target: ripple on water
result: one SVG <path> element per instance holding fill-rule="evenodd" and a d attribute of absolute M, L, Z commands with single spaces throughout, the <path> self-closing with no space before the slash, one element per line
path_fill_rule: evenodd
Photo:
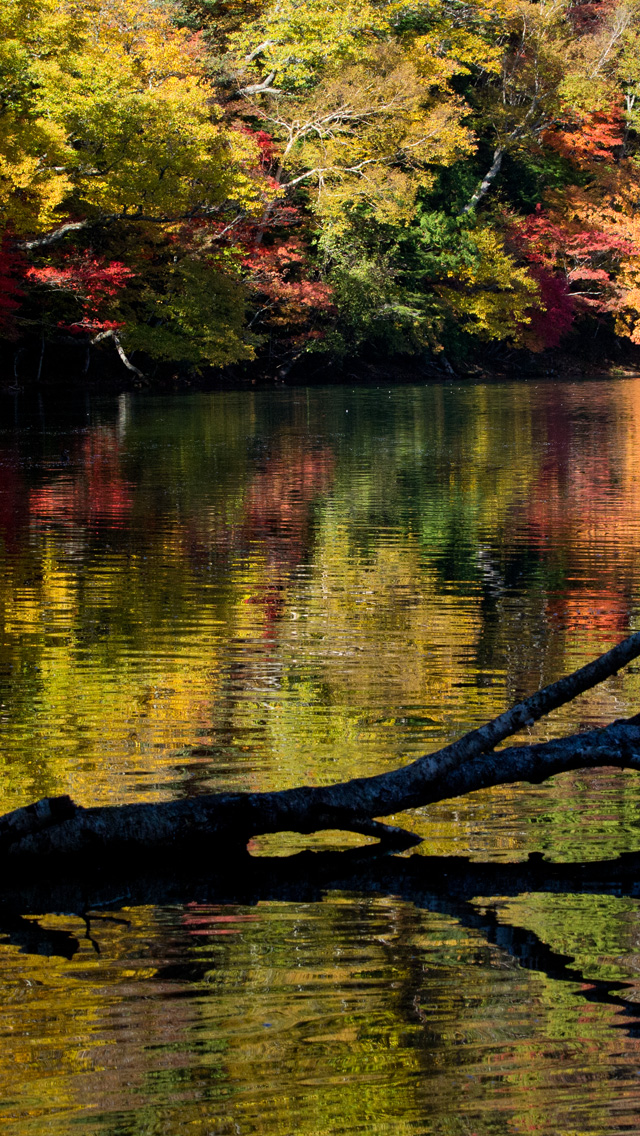
<path fill-rule="evenodd" d="M 20 397 L 0 428 L 0 812 L 48 794 L 69 792 L 84 805 L 192 795 L 224 788 L 259 790 L 338 780 L 391 768 L 445 744 L 608 647 L 637 626 L 640 534 L 640 382 L 542 383 L 221 393 L 170 398 L 132 397 L 30 407 Z M 275 1136 L 343 1134 L 611 1134 L 637 1130 L 639 1055 L 634 1027 L 595 982 L 638 981 L 637 901 L 618 896 L 481 896 L 465 925 L 465 909 L 418 910 L 406 897 L 332 892 L 325 898 L 216 906 L 203 902 L 104 908 L 126 923 L 92 919 L 90 932 L 77 916 L 45 914 L 41 926 L 1 910 L 0 1106 L 8 1127 L 17 1133 L 236 1133 Z M 396 818 L 424 835 L 421 853 L 513 862 L 537 851 L 557 860 L 599 858 L 638 848 L 639 798 L 633 775 L 603 770 L 568 774 L 540 787 L 508 786 Z M 600 724 L 638 709 L 637 665 L 534 728 L 534 740 Z M 524 967 L 510 949 L 518 935 L 553 952 L 556 970 Z M 559 957 L 574 956 L 577 977 L 558 977 Z M 285 834 L 274 847 L 284 854 L 299 846 Z"/>
<path fill-rule="evenodd" d="M 86 939 L 71 962 L 17 955 L 13 946 L 0 947 L 0 967 L 7 994 L 0 1026 L 2 1067 L 22 1070 L 2 1104 L 6 1122 L 20 1132 L 69 1131 L 137 1133 L 145 1115 L 168 1131 L 273 1133 L 374 1132 L 528 1132 L 534 1115 L 536 1132 L 625 1132 L 638 1106 L 640 1089 L 633 1064 L 637 1043 L 611 1027 L 616 1019 L 611 1007 L 583 1002 L 578 984 L 559 984 L 539 974 L 524 972 L 503 953 L 455 921 L 390 898 L 373 899 L 334 893 L 323 903 L 271 903 L 252 908 L 192 903 L 184 907 L 135 909 L 113 912 L 128 924 L 97 921 L 90 928 L 103 953 L 98 957 Z M 71 917 L 47 918 L 47 927 L 83 935 L 83 926 Z"/>

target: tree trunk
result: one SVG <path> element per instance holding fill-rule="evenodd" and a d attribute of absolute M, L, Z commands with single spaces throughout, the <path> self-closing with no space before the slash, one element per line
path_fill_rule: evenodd
<path fill-rule="evenodd" d="M 166 854 L 170 860 L 192 856 L 195 848 L 238 853 L 254 835 L 284 831 L 308 833 L 324 829 L 340 829 L 379 838 L 391 851 L 420 842 L 417 836 L 374 819 L 495 785 L 524 781 L 538 783 L 553 775 L 572 769 L 604 765 L 640 769 L 640 716 L 602 728 L 546 743 L 495 750 L 495 745 L 614 674 L 640 653 L 640 633 L 636 633 L 591 663 L 547 687 L 451 745 L 391 772 L 324 787 L 307 786 L 278 792 L 217 794 L 162 803 L 138 803 L 112 807 L 82 808 L 66 797 L 48 799 L 0 818 L 0 851 L 14 872 L 57 871 L 60 860 L 72 860 L 84 871 L 111 869 L 116 863 L 134 866 Z"/>
<path fill-rule="evenodd" d="M 460 216 L 463 216 L 475 209 L 489 191 L 492 185 L 499 173 L 501 168 L 505 150 L 503 146 L 498 146 L 494 153 L 491 167 L 478 185 L 474 193 L 469 201 L 460 212 Z"/>

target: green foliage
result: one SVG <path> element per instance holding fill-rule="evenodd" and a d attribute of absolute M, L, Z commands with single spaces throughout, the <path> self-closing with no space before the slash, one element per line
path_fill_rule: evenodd
<path fill-rule="evenodd" d="M 327 348 L 353 354 L 370 343 L 388 353 L 451 350 L 458 354 L 465 339 L 516 339 L 532 305 L 537 301 L 537 284 L 506 249 L 504 241 L 493 227 L 477 224 L 473 219 L 453 217 L 441 211 L 423 211 L 412 225 L 400 231 L 391 226 L 377 227 L 365 213 L 346 236 L 343 231 L 332 246 L 325 238 L 323 247 L 330 260 L 329 279 L 333 287 L 339 319 Z"/>
<path fill-rule="evenodd" d="M 141 351 L 155 359 L 173 362 L 220 366 L 254 356 L 244 328 L 245 298 L 241 284 L 230 275 L 200 261 L 184 257 L 175 264 L 163 265 L 161 271 L 145 278 L 140 292 L 131 308 L 123 341 L 128 349 Z"/>

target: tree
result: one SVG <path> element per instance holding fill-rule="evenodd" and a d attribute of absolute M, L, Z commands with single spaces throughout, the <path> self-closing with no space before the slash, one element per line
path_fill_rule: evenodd
<path fill-rule="evenodd" d="M 88 5 L 54 4 L 49 0 L 10 0 L 1 17 L 4 40 L 0 59 L 6 95 L 0 109 L 5 147 L 0 154 L 0 218 L 33 262 L 23 278 L 29 297 L 21 319 L 25 331 L 38 326 L 48 338 L 70 330 L 81 342 L 109 336 L 159 357 L 221 364 L 251 355 L 253 349 L 243 333 L 244 299 L 238 280 L 239 269 L 217 246 L 220 234 L 240 216 L 260 215 L 271 193 L 260 167 L 259 149 L 250 135 L 228 127 L 210 96 L 200 36 L 174 26 L 166 7 L 143 0 L 94 0 Z M 205 240 L 195 241 L 191 221 L 210 226 Z"/>
<path fill-rule="evenodd" d="M 304 351 L 326 350 L 338 358 L 360 351 L 461 356 L 488 340 L 538 350 L 559 345 L 576 321 L 604 324 L 612 335 L 639 342 L 640 282 L 636 225 L 639 69 L 636 0 L 570 5 L 563 0 L 486 0 L 470 6 L 442 0 L 411 6 L 390 0 L 92 0 L 82 7 L 71 0 L 7 0 L 0 15 L 0 223 L 5 249 L 25 253 L 24 271 L 15 261 L 12 322 L 15 334 L 83 344 L 112 341 L 128 366 L 127 351 L 187 368 L 223 365 L 260 356 L 283 375 Z M 113 292 L 90 296 L 75 267 L 84 261 L 120 278 Z"/>
<path fill-rule="evenodd" d="M 0 76 L 2 95 L 0 106 L 0 221 L 4 229 L 8 224 L 19 233 L 29 233 L 55 223 L 57 212 L 71 185 L 65 165 L 74 155 L 62 125 L 49 113 L 45 78 L 48 59 L 57 58 L 59 68 L 64 66 L 75 43 L 78 23 L 76 10 L 64 10 L 49 0 L 7 0 L 0 13 Z"/>
<path fill-rule="evenodd" d="M 256 150 L 248 136 L 231 131 L 221 122 L 220 111 L 208 100 L 201 39 L 173 26 L 166 8 L 141 0 L 93 0 L 89 5 L 54 4 L 49 0 L 10 0 L 4 11 L 5 84 L 12 79 L 14 90 L 4 105 L 5 137 L 11 138 L 11 125 L 19 116 L 24 136 L 23 153 L 38 152 L 30 214 L 24 207 L 24 177 L 19 172 L 27 159 L 16 152 L 14 184 L 12 189 L 10 157 L 5 158 L 9 184 L 4 190 L 5 216 L 24 231 L 47 231 L 55 214 L 74 213 L 82 218 L 74 231 L 98 219 L 148 216 L 157 222 L 193 215 L 216 215 L 233 201 L 255 211 L 263 205 L 264 187 L 254 174 Z M 43 114 L 59 146 L 43 145 Z M 40 184 L 49 187 L 50 201 L 41 201 Z M 48 233 L 49 243 L 59 235 Z"/>

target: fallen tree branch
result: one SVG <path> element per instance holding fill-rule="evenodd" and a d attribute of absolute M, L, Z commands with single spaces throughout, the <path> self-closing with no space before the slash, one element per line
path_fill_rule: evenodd
<path fill-rule="evenodd" d="M 493 750 L 498 743 L 616 673 L 622 666 L 640 655 L 640 633 L 636 633 L 586 666 L 552 684 L 451 745 L 392 772 L 324 787 L 305 786 L 277 792 L 220 794 L 160 803 L 139 803 L 103 808 L 83 808 L 65 800 L 63 816 L 42 804 L 37 806 L 38 824 L 27 831 L 13 813 L 0 820 L 0 834 L 4 834 L 4 857 L 16 867 L 46 866 L 61 857 L 74 857 L 93 870 L 117 859 L 143 858 L 165 852 L 174 857 L 195 844 L 240 849 L 256 835 L 285 831 L 308 833 L 324 829 L 338 829 L 376 836 L 389 845 L 406 848 L 419 839 L 374 819 L 495 785 L 522 781 L 537 782 L 570 769 L 603 765 L 640 769 L 640 717 L 616 722 L 604 728 L 546 743 Z"/>
<path fill-rule="evenodd" d="M 374 820 L 365 811 L 362 788 L 377 777 L 325 787 L 304 787 L 272 793 L 222 794 L 156 804 L 146 803 L 85 809 L 79 806 L 63 822 L 54 818 L 5 845 L 4 858 L 16 867 L 39 863 L 46 871 L 50 858 L 73 857 L 90 870 L 112 864 L 119 856 L 125 859 L 155 857 L 163 851 L 177 857 L 197 843 L 240 850 L 255 835 L 285 831 L 311 832 L 326 829 L 338 829 L 377 837 L 397 851 L 420 841 L 415 835 Z M 537 783 L 561 772 L 603 765 L 640 770 L 640 723 L 631 720 L 617 722 L 606 728 L 534 746 L 513 747 L 478 757 L 474 762 L 453 768 L 423 786 L 418 799 L 413 792 L 401 804 L 378 815 L 461 796 L 487 787 L 521 781 Z M 383 809 L 373 790 L 371 809 Z M 2 819 L 7 827 L 14 814 Z"/>

